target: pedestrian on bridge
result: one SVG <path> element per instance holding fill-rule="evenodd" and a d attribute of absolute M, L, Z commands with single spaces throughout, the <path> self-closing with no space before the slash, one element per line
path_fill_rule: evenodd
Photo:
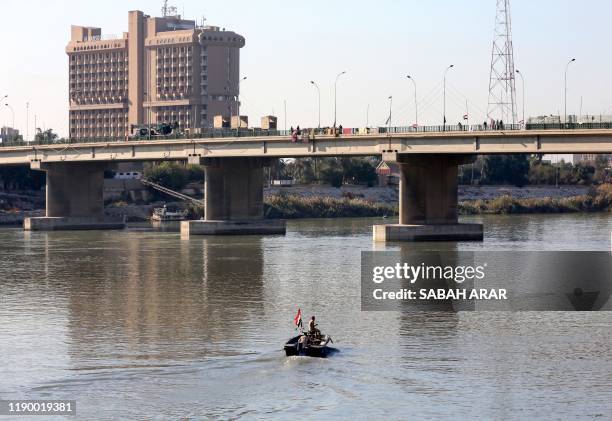
<path fill-rule="evenodd" d="M 292 142 L 297 142 L 298 137 L 298 133 L 299 127 L 298 125 L 298 130 L 294 130 L 292 126 L 291 129 L 291 138 Z"/>

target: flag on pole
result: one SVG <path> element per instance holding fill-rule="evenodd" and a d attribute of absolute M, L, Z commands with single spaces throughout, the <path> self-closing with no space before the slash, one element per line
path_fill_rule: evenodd
<path fill-rule="evenodd" d="M 468 120 L 468 114 L 464 114 L 463 118 L 464 120 Z"/>
<path fill-rule="evenodd" d="M 301 309 L 298 309 L 298 311 L 294 319 L 294 324 L 296 327 L 300 327 L 302 326 Z"/>

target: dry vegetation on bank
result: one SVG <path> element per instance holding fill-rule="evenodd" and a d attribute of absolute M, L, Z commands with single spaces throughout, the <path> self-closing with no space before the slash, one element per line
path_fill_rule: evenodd
<path fill-rule="evenodd" d="M 506 195 L 495 199 L 485 200 L 463 201 L 459 203 L 459 212 L 463 215 L 492 214 L 564 213 L 579 212 L 608 212 L 612 210 L 612 185 L 606 184 L 593 189 L 586 195 L 561 198 L 538 198 L 518 199 Z M 397 215 L 397 207 L 369 201 L 359 198 L 337 198 L 316 196 L 312 197 L 280 194 L 265 197 L 265 213 L 267 218 L 276 219 L 358 217 L 392 216 Z"/>

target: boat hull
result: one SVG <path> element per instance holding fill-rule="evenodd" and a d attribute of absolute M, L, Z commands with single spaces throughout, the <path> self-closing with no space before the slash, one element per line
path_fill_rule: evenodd
<path fill-rule="evenodd" d="M 326 334 L 320 344 L 316 345 L 300 346 L 299 341 L 303 335 L 299 335 L 289 340 L 284 346 L 284 350 L 287 357 L 292 356 L 305 356 L 319 358 L 326 358 L 334 350 L 327 344 L 332 340 Z"/>

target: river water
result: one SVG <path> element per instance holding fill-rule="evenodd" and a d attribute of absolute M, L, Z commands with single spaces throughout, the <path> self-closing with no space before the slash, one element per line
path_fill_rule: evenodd
<path fill-rule="evenodd" d="M 0 398 L 76 399 L 78 419 L 140 419 L 213 418 L 310 419 L 315 417 L 391 419 L 410 418 L 556 419 L 612 418 L 612 315 L 608 312 L 440 313 L 360 312 L 360 251 L 365 250 L 394 250 L 415 245 L 374 246 L 371 237 L 373 219 L 311 220 L 289 222 L 286 237 L 195 237 L 185 241 L 175 232 L 162 232 L 140 224 L 120 232 L 76 232 L 26 233 L 19 229 L 0 229 Z M 612 215 L 532 215 L 465 219 L 485 222 L 485 242 L 456 244 L 458 250 L 610 250 Z M 294 333 L 291 322 L 298 306 L 309 316 L 315 313 L 322 329 L 331 335 L 341 352 L 328 359 L 285 358 L 281 350 L 283 342 Z M 415 246 L 437 248 L 437 244 Z"/>

